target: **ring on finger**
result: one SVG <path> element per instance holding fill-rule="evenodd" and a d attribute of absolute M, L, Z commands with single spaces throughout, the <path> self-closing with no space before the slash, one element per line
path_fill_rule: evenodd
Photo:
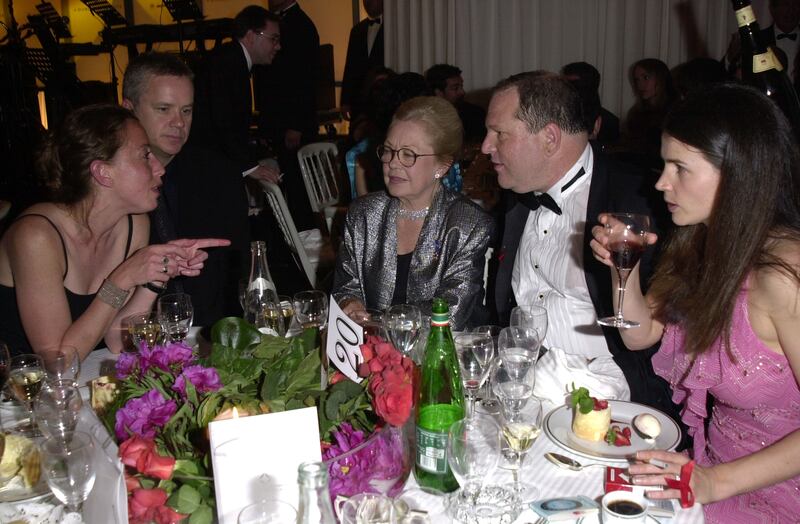
<path fill-rule="evenodd" d="M 162 264 L 167 265 L 169 263 L 170 259 L 166 256 L 165 255 L 162 259 Z"/>
<path fill-rule="evenodd" d="M 161 272 L 165 274 L 168 272 L 168 268 L 166 264 L 165 263 L 162 267 Z"/>

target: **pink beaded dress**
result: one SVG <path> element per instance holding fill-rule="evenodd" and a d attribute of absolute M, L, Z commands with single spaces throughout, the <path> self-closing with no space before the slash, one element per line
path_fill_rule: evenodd
<path fill-rule="evenodd" d="M 738 295 L 734 311 L 730 337 L 730 351 L 726 351 L 721 338 L 691 363 L 684 351 L 685 333 L 677 325 L 667 325 L 659 352 L 651 359 L 656 373 L 670 382 L 675 402 L 683 405 L 682 418 L 694 440 L 693 456 L 697 464 L 707 466 L 731 461 L 766 447 L 800 428 L 800 389 L 786 357 L 771 350 L 760 341 L 751 328 L 748 315 L 747 292 L 746 287 Z M 781 483 L 704 506 L 706 523 L 771 523 L 798 522 L 800 518 L 800 475 Z M 715 399 L 706 433 L 707 398 L 709 394 Z"/>

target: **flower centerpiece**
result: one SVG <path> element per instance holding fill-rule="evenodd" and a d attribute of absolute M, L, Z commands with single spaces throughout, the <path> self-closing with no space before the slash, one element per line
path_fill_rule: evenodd
<path fill-rule="evenodd" d="M 407 436 L 402 430 L 410 414 L 412 404 L 414 363 L 385 341 L 371 336 L 362 347 L 363 361 L 357 370 L 364 380 L 357 384 L 338 372 L 332 374 L 327 389 L 320 388 L 320 360 L 314 330 L 306 330 L 302 335 L 288 339 L 263 335 L 242 319 L 229 318 L 220 320 L 212 329 L 213 348 L 209 356 L 202 358 L 182 343 L 141 347 L 139 352 L 121 354 L 116 366 L 117 394 L 102 416 L 105 423 L 120 444 L 120 455 L 126 470 L 130 522 L 170 523 L 185 520 L 193 524 L 213 523 L 215 510 L 206 425 L 220 415 L 226 417 L 232 408 L 248 414 L 269 413 L 317 405 L 322 451 L 331 475 L 331 497 L 369 491 L 396 493 L 411 471 Z"/>

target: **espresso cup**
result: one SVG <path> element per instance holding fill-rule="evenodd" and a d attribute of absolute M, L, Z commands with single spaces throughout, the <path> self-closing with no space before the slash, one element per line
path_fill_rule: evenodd
<path fill-rule="evenodd" d="M 626 491 L 614 491 L 607 493 L 602 499 L 601 504 L 602 524 L 628 524 L 643 523 L 646 521 L 648 502 L 643 494 Z"/>

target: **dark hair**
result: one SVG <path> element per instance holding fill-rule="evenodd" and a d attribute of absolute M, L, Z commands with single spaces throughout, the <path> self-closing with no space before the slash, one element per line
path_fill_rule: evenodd
<path fill-rule="evenodd" d="M 190 68 L 176 55 L 159 52 L 151 52 L 136 56 L 129 64 L 124 74 L 122 94 L 123 98 L 136 104 L 142 95 L 151 77 L 156 76 L 165 76 L 184 77 L 192 81 L 194 76 Z"/>
<path fill-rule="evenodd" d="M 444 91 L 447 86 L 447 80 L 451 78 L 457 77 L 462 74 L 462 70 L 455 66 L 447 64 L 437 64 L 430 67 L 425 73 L 425 79 L 432 90 L 437 90 Z"/>
<path fill-rule="evenodd" d="M 262 29 L 266 26 L 268 21 L 280 24 L 280 18 L 263 7 L 256 5 L 251 5 L 244 8 L 235 16 L 233 25 L 234 29 L 234 37 L 242 40 L 248 31 L 257 31 Z"/>
<path fill-rule="evenodd" d="M 577 89 L 581 102 L 584 126 L 589 136 L 593 133 L 596 121 L 601 113 L 601 102 L 597 90 L 581 79 L 570 80 L 570 83 Z"/>
<path fill-rule="evenodd" d="M 661 60 L 654 58 L 645 58 L 634 63 L 630 70 L 631 83 L 635 86 L 634 75 L 636 69 L 640 68 L 656 78 L 657 85 L 656 94 L 651 101 L 646 102 L 649 106 L 664 107 L 670 104 L 675 97 L 675 92 L 670 71 L 667 65 Z M 641 104 L 644 101 L 638 100 L 637 94 L 637 104 Z"/>
<path fill-rule="evenodd" d="M 40 187 L 47 201 L 70 205 L 75 204 L 87 197 L 91 192 L 90 164 L 96 160 L 110 161 L 123 144 L 125 139 L 124 128 L 128 121 L 138 122 L 132 112 L 120 106 L 111 104 L 95 104 L 76 109 L 68 115 L 57 131 L 50 133 L 41 146 L 36 161 L 36 169 Z"/>
<path fill-rule="evenodd" d="M 568 77 L 576 77 L 595 90 L 599 90 L 601 80 L 601 76 L 598 70 L 590 64 L 586 62 L 573 62 L 562 67 L 561 74 Z"/>
<path fill-rule="evenodd" d="M 404 102 L 412 98 L 420 96 L 428 96 L 433 94 L 423 76 L 418 73 L 406 72 L 387 79 L 377 94 L 379 98 L 376 100 L 375 115 L 376 124 L 381 133 L 385 134 L 398 107 Z"/>
<path fill-rule="evenodd" d="M 720 61 L 710 58 L 703 57 L 690 60 L 679 65 L 673 68 L 671 75 L 676 92 L 681 96 L 684 97 L 693 90 L 714 84 L 726 82 L 728 76 L 724 66 Z"/>
<path fill-rule="evenodd" d="M 656 302 L 655 316 L 665 322 L 681 324 L 686 332 L 686 353 L 704 352 L 721 334 L 727 340 L 735 301 L 749 272 L 756 268 L 772 267 L 799 281 L 798 271 L 774 253 L 775 242 L 781 240 L 800 241 L 800 156 L 788 121 L 774 103 L 755 89 L 739 85 L 723 84 L 693 92 L 686 99 L 675 104 L 664 122 L 664 134 L 702 152 L 704 158 L 720 170 L 721 177 L 708 223 L 678 227 L 667 244 L 652 280 L 650 291 Z"/>
<path fill-rule="evenodd" d="M 585 131 L 585 126 L 582 111 L 580 95 L 577 90 L 565 77 L 546 71 L 533 71 L 513 75 L 499 82 L 492 91 L 496 93 L 508 89 L 516 89 L 520 99 L 520 105 L 515 117 L 526 123 L 530 133 L 537 133 L 549 123 L 554 123 L 564 132 L 573 134 Z"/>

